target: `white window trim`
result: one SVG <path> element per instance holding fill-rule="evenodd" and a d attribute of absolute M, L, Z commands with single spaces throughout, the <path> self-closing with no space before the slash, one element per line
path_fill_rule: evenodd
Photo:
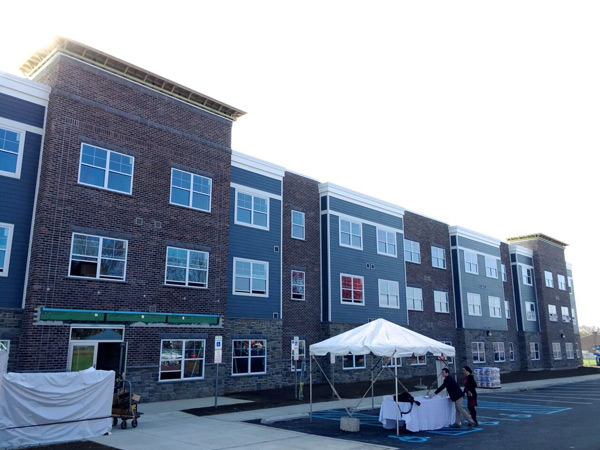
<path fill-rule="evenodd" d="M 546 287 L 550 288 L 554 288 L 554 286 L 553 273 L 549 271 L 544 271 L 545 285 Z"/>
<path fill-rule="evenodd" d="M 567 323 L 571 321 L 571 319 L 569 315 L 569 308 L 565 306 L 561 306 L 561 311 L 562 321 L 566 323 Z"/>
<path fill-rule="evenodd" d="M 356 250 L 363 250 L 364 235 L 363 234 L 363 225 L 360 221 L 352 219 L 345 217 L 340 217 L 338 222 L 339 226 L 339 246 Z M 342 243 L 342 221 L 350 222 L 350 245 Z M 357 224 L 360 228 L 360 246 L 352 246 L 352 224 Z"/>
<path fill-rule="evenodd" d="M 504 342 L 498 341 L 494 342 L 493 341 L 494 358 L 494 362 L 506 362 L 506 351 L 505 347 Z M 496 351 L 496 346 L 498 347 L 498 351 Z M 498 359 L 497 360 L 496 355 L 498 355 Z"/>
<path fill-rule="evenodd" d="M 533 267 L 521 264 L 521 277 L 523 284 L 529 286 L 533 286 Z M 526 280 L 528 279 L 527 274 L 531 272 L 531 281 L 529 282 Z"/>
<path fill-rule="evenodd" d="M 379 306 L 382 308 L 399 309 L 400 307 L 400 301 L 399 284 L 397 281 L 381 279 L 378 279 Z M 388 304 L 386 305 L 382 304 L 381 299 L 382 294 L 381 290 L 383 282 L 389 285 L 395 286 L 395 295 L 397 299 L 397 306 L 389 306 L 389 300 L 390 296 L 389 291 L 387 295 L 388 299 Z M 364 291 L 364 285 L 363 288 Z"/>
<path fill-rule="evenodd" d="M 481 298 L 480 294 L 472 293 L 467 293 L 467 297 L 468 315 L 473 316 L 482 316 L 482 311 Z M 479 310 L 478 314 L 474 306 L 478 306 Z M 479 300 L 476 303 L 475 300 Z"/>
<path fill-rule="evenodd" d="M 553 360 L 562 360 L 562 349 L 560 343 L 561 342 L 552 342 L 552 346 Z"/>
<path fill-rule="evenodd" d="M 491 318 L 502 318 L 502 311 L 501 298 L 496 296 L 488 296 L 488 303 L 489 313 Z M 492 299 L 495 303 L 497 299 L 497 301 L 496 305 L 492 307 Z"/>
<path fill-rule="evenodd" d="M 525 304 L 526 320 L 529 321 L 537 322 L 536 311 L 535 303 L 526 301 Z M 530 310 L 529 306 L 533 304 L 533 310 Z"/>
<path fill-rule="evenodd" d="M 424 311 L 424 304 L 423 293 L 422 288 L 412 287 L 408 286 L 406 287 L 407 309 L 410 311 Z M 421 294 L 420 299 L 421 308 L 417 309 L 419 308 L 414 307 L 415 302 L 414 299 L 414 292 L 418 290 Z M 413 301 L 413 307 L 410 306 L 409 301 L 409 289 L 412 290 L 413 296 L 411 297 Z"/>
<path fill-rule="evenodd" d="M 448 314 L 450 313 L 449 308 L 449 297 L 448 292 L 444 291 L 440 291 L 434 290 L 434 311 L 437 313 L 443 313 Z M 445 302 L 438 301 L 437 297 L 438 298 L 440 294 L 443 294 L 445 298 Z M 445 311 L 440 310 L 437 306 L 441 304 L 445 304 Z"/>
<path fill-rule="evenodd" d="M 421 264 L 420 242 L 411 240 L 409 239 L 404 239 L 404 246 L 405 262 L 409 262 L 415 264 Z M 417 244 L 418 248 L 418 252 L 414 251 L 413 250 L 413 245 L 411 244 Z M 410 247 L 411 247 L 408 251 L 407 248 L 407 242 L 411 243 Z M 407 252 L 411 255 L 410 259 L 406 258 L 406 254 Z M 414 255 L 417 255 L 418 262 L 413 260 Z"/>
<path fill-rule="evenodd" d="M 567 291 L 566 290 L 566 280 L 564 275 L 558 274 L 557 275 L 557 281 L 559 290 Z"/>
<path fill-rule="evenodd" d="M 573 347 L 573 343 L 565 343 L 565 347 L 566 359 L 574 359 L 575 357 L 575 355 Z"/>
<path fill-rule="evenodd" d="M 505 310 L 506 319 L 510 319 L 511 317 L 510 310 L 510 306 L 509 301 L 505 300 L 504 302 Z"/>
<path fill-rule="evenodd" d="M 304 212 L 293 209 L 291 211 L 291 219 L 290 217 L 291 222 L 290 227 L 291 225 L 291 235 L 290 233 L 292 239 L 296 239 L 298 240 L 305 241 L 306 237 L 306 219 L 305 214 Z M 294 224 L 294 214 L 296 213 L 301 215 L 302 219 L 302 227 L 301 225 L 303 237 L 300 237 L 294 236 L 294 226 L 299 227 L 300 227 L 300 225 Z"/>
<path fill-rule="evenodd" d="M 397 258 L 398 248 L 396 231 L 394 230 L 377 226 L 376 229 L 376 242 L 377 254 L 395 258 Z M 386 232 L 386 237 L 385 246 L 387 250 L 389 243 L 387 240 L 388 234 L 392 234 L 393 236 L 394 253 L 386 252 L 380 252 L 379 247 L 379 231 Z"/>
<path fill-rule="evenodd" d="M 382 363 L 383 367 L 393 368 L 396 367 L 402 367 L 402 357 L 384 357 Z M 387 363 L 386 361 L 387 358 Z"/>
<path fill-rule="evenodd" d="M 305 301 L 306 299 L 306 272 L 301 270 L 290 269 L 290 299 L 294 301 Z M 302 286 L 304 289 L 303 293 L 302 298 L 294 298 L 293 295 L 294 295 L 293 288 L 295 286 L 299 286 L 296 284 L 294 284 L 294 278 L 293 273 L 295 272 L 302 273 L 303 275 L 303 284 Z"/>
<path fill-rule="evenodd" d="M 530 357 L 532 361 L 536 361 L 540 360 L 541 355 L 540 354 L 539 342 L 530 342 Z"/>
<path fill-rule="evenodd" d="M 498 279 L 498 259 L 492 256 L 486 255 L 485 256 L 486 277 L 496 279 Z"/>
<path fill-rule="evenodd" d="M 502 264 L 501 265 L 502 278 L 503 282 L 507 282 L 507 276 L 506 265 Z"/>
<path fill-rule="evenodd" d="M 478 275 L 479 273 L 478 266 L 479 268 L 478 259 L 478 253 L 466 250 L 463 250 L 464 258 L 464 264 L 465 272 L 470 274 L 474 274 Z M 474 256 L 475 262 L 470 262 Z"/>
<path fill-rule="evenodd" d="M 472 361 L 475 363 L 484 363 L 486 362 L 485 351 L 485 344 L 484 342 L 476 341 L 472 341 L 471 343 Z M 476 344 L 476 351 L 473 351 L 473 344 Z M 477 360 L 475 359 L 475 355 L 477 355 Z"/>
<path fill-rule="evenodd" d="M 432 245 L 431 247 L 432 267 L 445 270 L 446 268 L 447 270 L 446 257 L 446 253 L 444 248 L 439 247 Z M 434 249 L 438 250 L 442 252 L 442 258 L 436 255 L 434 255 Z M 437 265 L 433 263 L 437 260 L 443 262 L 443 266 Z"/>
<path fill-rule="evenodd" d="M 15 170 L 15 173 L 0 170 L 0 176 L 3 176 L 11 178 L 20 179 L 21 177 L 22 165 L 24 154 L 24 145 L 26 136 L 26 132 L 25 130 L 8 125 L 0 118 L 0 128 L 14 132 L 20 134 L 19 144 L 19 148 L 17 156 L 17 162 Z"/>
<path fill-rule="evenodd" d="M 206 347 L 206 339 L 197 339 L 175 338 L 172 339 L 161 339 L 161 354 L 159 364 L 159 371 L 158 382 L 161 383 L 177 381 L 200 380 L 205 378 Z M 168 379 L 161 380 L 162 368 L 162 354 L 163 342 L 167 341 L 183 341 L 181 363 L 180 378 L 176 378 Z M 204 341 L 202 358 L 185 358 L 185 344 L 189 341 Z M 184 377 L 183 373 L 185 361 L 192 361 L 199 360 L 202 359 L 202 376 L 198 377 Z"/>
<path fill-rule="evenodd" d="M 208 177 L 183 170 L 181 169 L 171 168 L 171 176 L 169 196 L 169 204 L 180 207 L 191 209 L 196 211 L 200 211 L 210 213 L 212 209 L 212 200 L 213 186 L 212 179 Z M 189 204 L 185 205 L 178 203 L 174 203 L 171 199 L 171 193 L 174 187 L 173 184 L 173 176 L 175 170 L 191 175 L 191 183 Z M 208 180 L 210 187 L 210 194 L 208 194 L 209 202 L 208 210 L 192 207 L 193 199 L 193 187 L 194 175 Z M 178 189 L 187 190 L 179 187 L 176 187 Z M 207 195 L 207 194 L 201 193 L 201 195 Z"/>
<path fill-rule="evenodd" d="M 267 373 L 268 369 L 268 344 L 267 339 L 232 339 L 232 357 L 231 376 L 234 377 L 252 376 L 257 375 L 263 375 Z M 264 356 L 255 356 L 255 358 L 264 358 L 265 363 L 264 366 L 264 371 L 260 372 L 251 372 L 251 364 L 252 360 L 251 347 L 251 341 L 264 341 Z M 248 356 L 246 357 L 234 357 L 234 341 L 248 341 Z M 242 359 L 247 358 L 248 360 L 248 372 L 242 373 L 234 373 L 234 365 L 233 361 L 236 359 Z"/>
<path fill-rule="evenodd" d="M 232 294 L 237 296 L 241 296 L 258 297 L 265 298 L 269 297 L 269 262 L 264 261 L 233 257 L 233 271 L 232 290 Z M 255 294 L 251 292 L 238 292 L 235 287 L 236 275 L 236 263 L 238 261 L 251 263 L 251 265 L 255 264 L 262 264 L 266 265 L 266 294 Z M 252 290 L 252 269 L 251 267 L 250 276 L 250 290 Z"/>
<path fill-rule="evenodd" d="M 269 231 L 270 227 L 270 203 L 271 197 L 266 194 L 260 194 L 253 190 L 236 188 L 234 192 L 235 203 L 234 208 L 234 223 L 237 225 L 248 227 L 256 229 Z M 251 196 L 252 198 L 251 221 L 253 223 L 249 223 L 243 222 L 238 220 L 238 195 L 239 193 Z M 255 197 L 266 200 L 266 226 L 262 226 L 254 224 L 254 201 Z"/>
<path fill-rule="evenodd" d="M 555 322 L 559 321 L 558 320 L 558 317 L 557 312 L 556 305 L 550 304 L 548 304 L 548 308 L 549 320 Z"/>
<path fill-rule="evenodd" d="M 129 241 L 124 239 L 116 238 L 108 236 L 101 236 L 85 233 L 73 232 L 71 241 L 68 270 L 68 277 L 70 278 L 86 280 L 101 280 L 117 282 L 122 282 L 126 280 L 127 272 L 127 267 L 129 252 Z M 96 263 L 97 264 L 95 277 L 80 276 L 71 274 L 71 267 L 73 259 L 73 248 L 75 235 L 79 235 L 93 237 L 99 239 L 98 253 Z M 125 242 L 126 244 L 123 274 L 123 278 L 100 277 L 100 273 L 102 258 L 102 247 L 105 239 L 107 239 Z"/>
<path fill-rule="evenodd" d="M 132 195 L 135 166 L 135 157 L 124 153 L 111 150 L 92 144 L 82 142 L 80 148 L 80 156 L 78 170 L 78 184 L 121 194 L 126 195 Z M 105 170 L 103 186 L 99 186 L 81 181 L 81 168 L 83 164 L 82 158 L 83 156 L 83 146 L 85 145 L 103 150 L 107 152 L 107 166 L 103 169 Z M 131 158 L 132 162 L 132 172 L 130 176 L 131 180 L 130 184 L 130 188 L 128 192 L 108 188 L 108 179 L 110 171 L 110 154 L 116 154 Z"/>
<path fill-rule="evenodd" d="M 368 355 L 354 355 L 351 354 L 349 355 L 342 356 L 342 364 L 343 370 L 362 370 L 366 369 L 366 356 Z M 346 357 L 352 357 L 353 361 L 353 365 L 350 367 L 346 367 L 345 365 Z M 359 366 L 356 365 L 356 357 L 358 356 L 358 357 L 362 356 L 363 358 L 363 365 Z"/>
<path fill-rule="evenodd" d="M 165 272 L 164 285 L 171 287 L 178 287 L 196 289 L 208 289 L 209 285 L 210 254 L 208 252 L 178 247 L 171 246 L 167 246 L 166 254 L 165 267 Z M 168 252 L 170 248 L 178 250 L 186 251 L 187 255 L 186 268 L 186 275 L 185 284 L 180 284 L 167 281 L 168 256 Z M 189 273 L 190 269 L 189 265 L 190 257 L 190 252 L 205 253 L 207 262 L 206 273 L 206 286 L 189 286 Z"/>
<path fill-rule="evenodd" d="M 411 357 L 411 366 L 423 366 L 427 365 L 427 360 L 426 355 L 417 355 L 419 356 L 415 356 Z M 415 359 L 416 362 L 412 362 L 412 358 L 416 358 Z"/>
<path fill-rule="evenodd" d="M 8 277 L 9 272 L 9 268 L 11 257 L 12 242 L 14 234 L 14 225 L 6 223 L 0 223 L 0 227 L 6 228 L 8 230 L 7 239 L 7 244 L 5 252 L 4 269 L 0 274 L 0 277 Z"/>
<path fill-rule="evenodd" d="M 514 344 L 511 342 L 508 343 L 509 349 L 509 353 L 510 361 L 515 361 Z"/>
<path fill-rule="evenodd" d="M 365 285 L 363 276 L 353 275 L 352 274 L 340 273 L 339 281 L 340 291 L 340 303 L 344 305 L 361 306 L 365 306 Z M 351 277 L 352 279 L 357 278 L 361 279 L 362 283 L 362 302 L 360 303 L 345 301 L 343 301 L 343 297 L 342 290 L 343 292 L 342 277 Z"/>

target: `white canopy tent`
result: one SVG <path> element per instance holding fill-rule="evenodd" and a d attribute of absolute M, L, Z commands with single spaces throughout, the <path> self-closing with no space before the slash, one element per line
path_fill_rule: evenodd
<path fill-rule="evenodd" d="M 312 362 L 315 356 L 324 356 L 329 354 L 337 356 L 354 355 L 364 355 L 371 354 L 382 357 L 398 358 L 402 357 L 421 356 L 431 353 L 435 356 L 455 357 L 455 347 L 440 342 L 383 319 L 378 319 L 318 343 L 310 345 L 310 413 L 312 418 Z M 395 364 L 396 395 L 397 397 L 397 366 Z"/>

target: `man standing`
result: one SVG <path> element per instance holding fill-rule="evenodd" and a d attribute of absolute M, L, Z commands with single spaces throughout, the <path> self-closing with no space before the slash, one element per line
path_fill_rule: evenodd
<path fill-rule="evenodd" d="M 463 397 L 464 395 L 462 390 L 454 379 L 450 374 L 449 369 L 443 367 L 442 372 L 444 379 L 443 383 L 435 392 L 435 396 L 444 389 L 446 389 L 451 401 L 454 402 L 456 413 L 455 423 L 449 426 L 455 428 L 460 427 L 460 419 L 461 415 L 467 420 L 470 426 L 474 426 L 475 422 L 464 408 L 463 405 Z"/>

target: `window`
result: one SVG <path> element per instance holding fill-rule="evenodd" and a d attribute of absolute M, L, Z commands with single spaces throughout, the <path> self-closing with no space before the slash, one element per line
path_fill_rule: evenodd
<path fill-rule="evenodd" d="M 504 302 L 505 308 L 505 314 L 507 319 L 509 319 L 511 318 L 509 302 L 505 300 Z"/>
<path fill-rule="evenodd" d="M 531 321 L 537 321 L 536 315 L 535 304 L 532 302 L 525 302 L 526 316 L 526 320 Z"/>
<path fill-rule="evenodd" d="M 341 302 L 344 303 L 357 304 L 361 305 L 364 304 L 363 289 L 364 282 L 364 278 L 359 276 L 347 275 L 341 274 Z"/>
<path fill-rule="evenodd" d="M 305 359 L 306 353 L 306 340 L 298 340 L 299 344 L 298 351 L 299 357 L 298 361 L 294 360 L 294 342 L 292 339 L 291 344 L 291 371 L 302 371 L 302 365 Z"/>
<path fill-rule="evenodd" d="M 568 277 L 567 281 L 568 283 L 568 290 L 570 294 L 573 294 L 573 281 L 572 277 Z"/>
<path fill-rule="evenodd" d="M 552 321 L 556 322 L 558 319 L 556 305 L 549 304 L 548 307 L 549 316 L 549 320 Z"/>
<path fill-rule="evenodd" d="M 8 276 L 10 258 L 12 242 L 14 227 L 12 224 L 0 223 L 0 277 L 4 277 Z"/>
<path fill-rule="evenodd" d="M 132 190 L 132 183 L 134 159 L 133 157 L 87 144 L 82 143 L 79 176 L 79 183 L 113 191 L 131 194 Z"/>
<path fill-rule="evenodd" d="M 498 260 L 493 257 L 485 255 L 486 272 L 486 276 L 490 278 L 498 278 L 498 272 L 497 261 Z"/>
<path fill-rule="evenodd" d="M 365 355 L 344 355 L 343 358 L 343 370 L 365 369 L 366 367 Z"/>
<path fill-rule="evenodd" d="M 431 248 L 432 262 L 432 266 L 438 268 L 442 269 L 446 269 L 446 264 L 445 249 L 433 246 Z"/>
<path fill-rule="evenodd" d="M 383 280 L 378 280 L 379 290 L 379 306 L 389 308 L 399 308 L 399 283 L 395 281 Z"/>
<path fill-rule="evenodd" d="M 565 345 L 566 355 L 567 359 L 574 359 L 574 355 L 573 344 L 571 343 L 565 343 Z"/>
<path fill-rule="evenodd" d="M 524 284 L 527 285 L 531 286 L 533 283 L 533 269 L 529 267 L 522 266 L 522 279 Z"/>
<path fill-rule="evenodd" d="M 481 299 L 479 294 L 467 293 L 468 307 L 468 314 L 474 316 L 482 316 Z"/>
<path fill-rule="evenodd" d="M 196 251 L 172 247 L 167 247 L 165 282 L 168 285 L 194 287 L 206 288 L 208 283 L 208 274 L 209 254 L 205 252 Z"/>
<path fill-rule="evenodd" d="M 236 206 L 235 223 L 238 224 L 264 229 L 268 229 L 269 219 L 269 202 L 268 198 L 258 196 L 251 194 L 238 191 L 236 197 Z"/>
<path fill-rule="evenodd" d="M 291 300 L 305 300 L 305 272 L 296 270 L 291 270 Z"/>
<path fill-rule="evenodd" d="M 204 377 L 205 347 L 205 340 L 182 340 L 161 340 L 161 351 L 159 381 L 181 379 L 196 379 Z"/>
<path fill-rule="evenodd" d="M 128 242 L 125 240 L 75 233 L 72 235 L 72 241 L 69 276 L 76 277 L 120 280 L 125 280 L 127 250 Z"/>
<path fill-rule="evenodd" d="M 239 375 L 262 374 L 266 373 L 266 350 L 267 340 L 261 340 L 237 339 L 233 341 L 232 370 L 232 375 Z"/>
<path fill-rule="evenodd" d="M 296 210 L 292 210 L 291 215 L 291 237 L 295 239 L 305 240 L 305 213 Z"/>
<path fill-rule="evenodd" d="M 454 357 L 446 357 L 446 360 L 448 364 L 454 364 Z M 451 346 L 453 345 L 451 341 L 440 341 L 443 343 Z"/>
<path fill-rule="evenodd" d="M 419 242 L 412 241 L 408 240 L 404 240 L 405 248 L 405 261 L 420 264 L 420 246 Z"/>
<path fill-rule="evenodd" d="M 569 309 L 568 307 L 562 306 L 561 309 L 562 321 L 565 322 L 570 322 Z"/>
<path fill-rule="evenodd" d="M 562 354 L 560 342 L 554 342 L 552 343 L 553 359 L 556 360 L 561 360 L 562 358 Z"/>
<path fill-rule="evenodd" d="M 449 302 L 448 293 L 444 291 L 434 291 L 434 304 L 435 312 L 442 313 L 449 313 Z"/>
<path fill-rule="evenodd" d="M 510 342 L 508 343 L 509 349 L 509 355 L 510 361 L 515 361 L 515 359 L 514 346 L 512 342 Z"/>
<path fill-rule="evenodd" d="M 344 219 L 340 219 L 340 245 L 342 246 L 349 247 L 362 250 L 362 224 L 359 222 L 355 222 L 348 220 Z"/>
<path fill-rule="evenodd" d="M 171 169 L 171 184 L 170 203 L 203 211 L 210 212 L 211 206 L 212 180 L 209 178 L 175 169 Z"/>
<path fill-rule="evenodd" d="M 0 129 L 0 176 L 6 176 L 14 178 L 20 178 L 24 144 L 24 133 L 19 131 L 1 126 Z"/>
<path fill-rule="evenodd" d="M 574 326 L 577 325 L 576 315 L 576 311 L 575 308 L 572 308 L 572 315 L 571 319 Z"/>
<path fill-rule="evenodd" d="M 535 342 L 530 342 L 530 354 L 531 360 L 540 360 L 540 358 L 539 343 Z"/>
<path fill-rule="evenodd" d="M 503 342 L 493 342 L 494 356 L 494 361 L 497 362 L 505 362 L 505 347 Z"/>
<path fill-rule="evenodd" d="M 0 340 L 0 351 L 6 351 L 8 356 L 10 353 L 10 340 Z M 8 370 L 8 367 L 5 367 L 5 372 L 9 371 Z M 1 377 L 3 375 L 1 374 L 0 374 Z"/>
<path fill-rule="evenodd" d="M 507 275 L 506 266 L 503 264 L 501 264 L 501 266 L 502 278 L 503 282 L 507 282 Z"/>
<path fill-rule="evenodd" d="M 472 349 L 472 359 L 474 363 L 483 363 L 486 361 L 485 356 L 485 349 L 484 342 L 473 342 L 471 343 Z"/>
<path fill-rule="evenodd" d="M 562 275 L 558 274 L 557 276 L 558 282 L 558 288 L 561 290 L 566 290 L 565 277 Z"/>
<path fill-rule="evenodd" d="M 268 263 L 266 262 L 234 258 L 234 284 L 233 295 L 248 295 L 253 296 L 268 297 Z"/>
<path fill-rule="evenodd" d="M 575 354 L 578 359 L 580 358 L 579 344 L 576 341 L 575 346 Z"/>
<path fill-rule="evenodd" d="M 552 272 L 548 271 L 544 271 L 545 279 L 545 286 L 551 288 L 553 288 L 554 287 L 553 276 Z"/>
<path fill-rule="evenodd" d="M 417 356 L 412 356 L 410 360 L 411 360 L 411 366 L 417 366 L 426 365 L 426 356 L 424 355 L 419 355 Z"/>
<path fill-rule="evenodd" d="M 396 232 L 384 230 L 377 228 L 377 250 L 378 254 L 381 254 L 396 257 L 397 255 Z"/>
<path fill-rule="evenodd" d="M 501 299 L 498 297 L 493 296 L 489 296 L 488 298 L 489 306 L 489 311 L 490 317 L 495 318 L 502 318 L 501 313 Z"/>
<path fill-rule="evenodd" d="M 477 254 L 472 252 L 464 251 L 465 267 L 465 271 L 468 273 L 474 274 L 478 274 L 478 261 Z"/>
<path fill-rule="evenodd" d="M 402 365 L 402 358 L 398 357 L 384 357 L 383 360 L 383 366 L 392 368 L 397 367 L 401 367 Z"/>
<path fill-rule="evenodd" d="M 407 302 L 407 306 L 408 310 L 414 310 L 423 311 L 423 306 L 422 289 L 420 288 L 408 287 L 406 288 Z"/>

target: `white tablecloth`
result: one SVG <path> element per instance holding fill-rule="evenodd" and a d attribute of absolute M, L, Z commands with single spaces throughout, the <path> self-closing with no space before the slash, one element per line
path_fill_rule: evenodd
<path fill-rule="evenodd" d="M 419 406 L 414 404 L 411 412 L 403 415 L 398 418 L 405 421 L 406 429 L 413 432 L 438 429 L 448 426 L 455 422 L 455 408 L 449 397 L 439 397 L 431 398 L 418 397 L 414 398 L 422 404 Z M 379 420 L 387 430 L 396 428 L 396 404 L 393 400 L 393 396 L 385 396 L 382 403 L 380 411 Z M 410 403 L 400 402 L 397 404 L 401 411 L 408 411 L 410 408 Z"/>

